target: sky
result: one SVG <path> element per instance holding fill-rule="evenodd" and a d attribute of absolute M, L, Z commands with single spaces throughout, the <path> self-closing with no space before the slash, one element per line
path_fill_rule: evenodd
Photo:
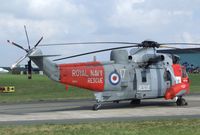
<path fill-rule="evenodd" d="M 8 39 L 22 45 L 23 47 L 27 48 L 27 43 L 23 25 L 26 25 L 32 47 L 43 35 L 44 38 L 41 44 L 52 43 L 75 42 L 92 41 L 116 41 L 137 42 L 141 42 L 144 40 L 154 40 L 158 42 L 196 42 L 200 43 L 200 1 L 198 0 L 128 0 L 1 0 L 0 9 L 0 66 L 10 66 L 17 61 L 18 58 L 25 55 L 25 52 L 7 43 Z M 64 56 L 68 56 L 72 55 L 109 47 L 113 47 L 115 45 L 98 45 L 87 45 L 69 46 L 63 47 L 59 46 L 53 47 L 40 47 L 44 54 L 60 54 Z M 97 55 L 97 60 L 102 61 L 109 60 L 109 52 L 100 53 L 61 61 L 57 63 L 63 63 L 85 61 L 89 61 L 93 60 L 93 56 Z M 26 63 L 28 59 L 22 62 L 22 65 Z"/>

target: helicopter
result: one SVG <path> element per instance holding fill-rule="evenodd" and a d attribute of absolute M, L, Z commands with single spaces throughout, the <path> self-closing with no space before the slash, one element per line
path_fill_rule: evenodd
<path fill-rule="evenodd" d="M 28 45 L 28 49 L 26 49 L 22 46 L 14 42 L 8 41 L 11 44 L 25 51 L 26 55 L 22 57 L 11 67 L 14 68 L 27 57 L 37 65 L 44 73 L 48 77 L 52 80 L 61 83 L 65 85 L 67 90 L 69 85 L 93 91 L 96 101 L 92 108 L 93 110 L 97 110 L 106 102 L 114 102 L 118 103 L 121 101 L 130 101 L 130 103 L 136 105 L 140 104 L 142 99 L 150 99 L 163 98 L 166 100 L 172 100 L 176 98 L 175 103 L 179 106 L 183 106 L 188 104 L 183 96 L 190 92 L 190 81 L 185 68 L 179 63 L 180 59 L 178 55 L 169 53 L 177 50 L 180 52 L 195 51 L 188 48 L 182 49 L 174 47 L 176 45 L 180 45 L 184 44 L 191 45 L 200 45 L 195 43 L 160 43 L 150 40 L 146 40 L 140 43 L 124 42 L 88 42 L 56 44 L 47 44 L 39 45 L 43 38 L 43 36 L 31 49 L 27 35 Z M 75 45 L 77 44 L 125 44 L 126 46 L 115 47 L 99 50 L 56 59 L 52 61 L 47 57 L 54 57 L 59 55 L 44 55 L 39 47 L 37 46 L 63 45 Z M 99 61 L 95 61 L 75 63 L 70 63 L 58 64 L 53 61 L 57 61 L 72 58 L 106 51 L 110 51 L 110 61 L 101 62 Z M 131 48 L 130 53 L 124 48 Z M 162 50 L 158 48 L 169 48 Z M 169 45 L 173 45 L 173 47 L 169 47 Z"/>

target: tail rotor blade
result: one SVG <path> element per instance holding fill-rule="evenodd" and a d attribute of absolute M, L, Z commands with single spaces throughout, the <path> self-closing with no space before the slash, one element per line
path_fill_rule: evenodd
<path fill-rule="evenodd" d="M 16 68 L 19 63 L 25 59 L 28 55 L 27 53 L 26 55 L 17 60 L 17 62 L 11 66 L 11 70 L 12 69 Z"/>
<path fill-rule="evenodd" d="M 12 42 L 9 40 L 7 40 L 7 42 L 23 50 L 27 52 L 28 52 L 28 50 L 24 48 L 20 45 L 14 42 Z"/>
<path fill-rule="evenodd" d="M 43 39 L 43 37 L 41 37 L 39 41 L 38 41 L 34 47 L 37 47 L 39 44 Z"/>
<path fill-rule="evenodd" d="M 30 44 L 29 39 L 26 27 L 24 24 L 24 28 L 27 40 L 28 45 L 28 49 L 32 48 L 30 46 Z"/>

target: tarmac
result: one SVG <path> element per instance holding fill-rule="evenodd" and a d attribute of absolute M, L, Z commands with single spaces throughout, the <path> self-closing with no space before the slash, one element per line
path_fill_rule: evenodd
<path fill-rule="evenodd" d="M 149 120 L 172 119 L 182 119 L 189 118 L 193 119 L 200 118 L 200 94 L 193 94 L 185 97 L 186 101 L 188 102 L 188 106 L 176 106 L 175 101 L 171 100 L 167 101 L 163 99 L 154 99 L 142 100 L 141 105 L 132 105 L 126 101 L 118 103 L 104 103 L 101 108 L 97 111 L 93 111 L 92 108 L 93 104 L 95 104 L 95 101 L 91 99 L 74 100 L 56 101 L 44 101 L 24 103 L 12 103 L 8 104 L 4 103 L 0 104 L 0 124 L 7 125 L 14 124 L 47 124 L 45 123 L 52 124 L 75 123 L 95 122 L 100 121 L 118 121 L 141 120 Z"/>

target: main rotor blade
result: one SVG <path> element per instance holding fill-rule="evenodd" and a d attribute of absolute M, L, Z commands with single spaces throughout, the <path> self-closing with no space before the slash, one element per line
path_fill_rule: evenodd
<path fill-rule="evenodd" d="M 135 44 L 139 44 L 139 43 L 125 42 L 79 42 L 75 43 L 58 43 L 46 44 L 42 44 L 39 46 L 61 46 L 74 45 L 89 44 L 130 44 L 134 45 Z"/>
<path fill-rule="evenodd" d="M 157 52 L 162 53 L 171 53 L 176 54 L 191 53 L 199 53 L 199 50 L 200 48 L 182 48 L 172 47 L 168 45 L 180 45 L 195 46 L 200 46 L 200 43 L 161 43 L 161 46 L 159 47 L 164 48 L 169 48 L 171 49 L 161 50 L 157 50 Z"/>
<path fill-rule="evenodd" d="M 121 49 L 125 48 L 138 47 L 138 45 L 136 45 L 134 46 L 133 45 L 129 46 L 117 47 L 105 49 L 94 51 L 89 52 L 75 55 L 62 58 L 59 58 L 52 61 L 57 61 L 71 58 L 82 56 L 90 54 L 98 53 L 112 50 Z"/>
<path fill-rule="evenodd" d="M 164 48 L 177 49 L 181 49 L 181 48 L 169 46 L 163 45 L 162 45 L 158 48 Z"/>
<path fill-rule="evenodd" d="M 195 46 L 195 45 L 200 46 L 200 43 L 158 43 L 161 45 L 182 45 Z"/>
<path fill-rule="evenodd" d="M 74 45 L 89 44 L 139 44 L 141 43 L 126 42 L 117 42 L 113 41 L 109 42 L 110 41 L 106 42 L 79 42 L 75 43 L 77 42 L 65 43 L 56 43 L 44 44 L 39 45 L 41 46 L 61 46 Z M 158 43 L 161 45 L 200 45 L 200 43 Z"/>
<path fill-rule="evenodd" d="M 29 39 L 26 27 L 24 24 L 24 28 L 25 32 L 28 45 L 28 49 L 32 48 L 30 46 L 30 44 Z"/>
<path fill-rule="evenodd" d="M 200 48 L 184 48 L 182 49 L 169 49 L 161 50 L 157 50 L 158 53 L 163 53 L 176 54 L 183 54 L 188 53 L 186 54 L 191 53 L 200 53 Z"/>
<path fill-rule="evenodd" d="M 12 42 L 9 40 L 7 40 L 7 42 L 23 50 L 27 52 L 28 52 L 28 50 L 24 48 L 20 45 L 16 43 Z"/>
<path fill-rule="evenodd" d="M 41 37 L 39 41 L 38 41 L 34 47 L 37 47 L 39 44 L 43 39 L 43 37 Z"/>

